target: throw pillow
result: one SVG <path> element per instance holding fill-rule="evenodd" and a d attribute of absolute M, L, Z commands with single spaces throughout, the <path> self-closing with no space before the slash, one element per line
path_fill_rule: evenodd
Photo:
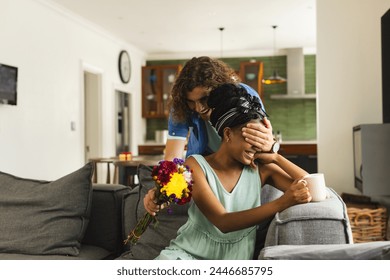
<path fill-rule="evenodd" d="M 0 171 L 0 253 L 32 254 L 45 255 L 49 254 L 68 255 L 75 256 L 79 254 L 79 250 L 89 219 L 92 194 L 92 186 L 91 179 L 94 167 L 89 163 L 80 169 L 55 181 L 50 182 L 21 178 Z"/>

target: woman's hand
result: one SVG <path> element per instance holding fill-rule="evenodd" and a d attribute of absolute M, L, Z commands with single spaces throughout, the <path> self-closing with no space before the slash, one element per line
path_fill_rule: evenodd
<path fill-rule="evenodd" d="M 156 188 L 152 188 L 154 189 L 150 189 L 143 199 L 144 205 L 145 210 L 150 214 L 154 216 L 156 215 L 159 210 L 164 208 L 164 205 L 159 206 L 156 202 L 155 194 Z"/>
<path fill-rule="evenodd" d="M 312 199 L 308 188 L 307 187 L 307 182 L 302 179 L 298 179 L 300 180 L 296 180 L 291 184 L 290 188 L 285 191 L 284 196 L 290 201 L 291 205 L 306 203 L 310 202 Z"/>
<path fill-rule="evenodd" d="M 246 141 L 255 147 L 256 150 L 260 152 L 267 152 L 271 151 L 272 146 L 275 141 L 274 140 L 272 132 L 272 126 L 270 122 L 267 118 L 264 118 L 261 123 L 255 123 L 249 122 L 246 126 L 242 128 L 242 134 Z"/>
<path fill-rule="evenodd" d="M 277 160 L 275 159 L 280 155 L 276 153 L 256 152 L 253 158 L 254 165 L 256 161 L 257 162 L 262 164 L 266 164 L 273 163 Z"/>

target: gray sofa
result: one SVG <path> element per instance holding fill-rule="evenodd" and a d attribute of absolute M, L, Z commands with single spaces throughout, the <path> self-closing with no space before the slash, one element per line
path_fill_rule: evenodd
<path fill-rule="evenodd" d="M 20 178 L 0 171 L 0 260 L 25 260 L 29 259 L 58 260 L 137 259 L 146 260 L 155 258 L 176 234 L 177 230 L 187 219 L 187 212 L 189 205 L 173 206 L 173 215 L 161 210 L 158 216 L 159 225 L 148 228 L 135 246 L 124 246 L 123 241 L 144 213 L 142 198 L 154 184 L 150 175 L 151 169 L 142 165 L 138 170 L 140 185 L 133 189 L 121 185 L 91 184 L 91 178 L 93 169 L 90 163 L 78 170 L 55 181 L 50 182 Z M 329 197 L 326 201 L 291 207 L 258 226 L 256 247 L 254 259 L 390 259 L 390 242 L 374 242 L 362 244 L 352 244 L 351 230 L 343 201 L 333 190 L 329 189 Z M 282 194 L 271 186 L 265 185 L 262 191 L 262 203 L 275 199 Z"/>
<path fill-rule="evenodd" d="M 328 197 L 325 201 L 293 206 L 276 215 L 273 219 L 265 222 L 258 226 L 256 246 L 254 259 L 389 259 L 390 242 L 373 242 L 362 245 L 353 243 L 351 228 L 344 203 L 339 195 L 333 190 L 328 188 Z M 126 251 L 117 259 L 128 260 L 143 260 L 154 259 L 162 249 L 166 247 L 171 239 L 175 238 L 177 229 L 186 222 L 188 205 L 182 206 L 173 206 L 173 214 L 169 214 L 165 211 L 161 211 L 158 215 L 158 226 L 149 226 L 136 245 L 125 247 Z M 123 207 L 123 239 L 131 231 L 144 213 L 143 198 L 147 191 L 155 185 L 150 176 L 151 169 L 141 165 L 138 171 L 140 185 L 124 196 Z M 274 200 L 283 193 L 269 185 L 265 185 L 262 190 L 262 203 Z"/>
<path fill-rule="evenodd" d="M 119 256 L 123 251 L 122 206 L 123 196 L 130 192 L 130 188 L 120 185 L 91 184 L 91 179 L 93 168 L 90 163 L 80 169 L 55 181 L 51 182 L 27 179 L 0 172 L 0 260 L 86 260 L 113 259 Z"/>

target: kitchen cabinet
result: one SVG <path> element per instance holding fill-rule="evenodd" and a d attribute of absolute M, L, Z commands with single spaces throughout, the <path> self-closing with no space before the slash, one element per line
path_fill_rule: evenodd
<path fill-rule="evenodd" d="M 263 78 L 263 62 L 257 61 L 255 62 L 240 62 L 240 68 L 239 72 L 242 82 L 250 86 L 257 91 L 262 101 L 263 99 L 263 86 L 262 82 Z"/>
<path fill-rule="evenodd" d="M 138 154 L 141 155 L 163 155 L 165 152 L 165 144 L 160 144 L 156 143 L 152 144 L 148 144 L 139 145 L 138 148 Z M 186 152 L 187 148 L 185 145 L 185 150 Z"/>
<path fill-rule="evenodd" d="M 317 144 L 284 144 L 282 143 L 280 148 L 279 153 L 292 162 L 305 170 L 309 173 L 318 173 L 317 160 Z"/>
<path fill-rule="evenodd" d="M 142 117 L 147 118 L 166 118 L 168 115 L 168 106 L 167 106 L 172 87 L 176 77 L 182 67 L 181 65 L 160 65 L 158 66 L 146 66 L 142 67 Z"/>
<path fill-rule="evenodd" d="M 156 144 L 154 145 L 150 144 L 152 145 L 139 145 L 138 148 L 138 154 L 141 155 L 160 155 L 164 154 L 165 146 L 165 145 Z"/>

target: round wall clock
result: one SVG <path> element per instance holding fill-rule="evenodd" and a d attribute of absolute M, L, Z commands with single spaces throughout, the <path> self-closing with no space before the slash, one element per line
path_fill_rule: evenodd
<path fill-rule="evenodd" d="M 131 68 L 130 57 L 127 51 L 123 50 L 120 52 L 118 64 L 119 68 L 119 73 L 121 80 L 123 83 L 127 83 L 130 81 L 131 73 Z"/>

